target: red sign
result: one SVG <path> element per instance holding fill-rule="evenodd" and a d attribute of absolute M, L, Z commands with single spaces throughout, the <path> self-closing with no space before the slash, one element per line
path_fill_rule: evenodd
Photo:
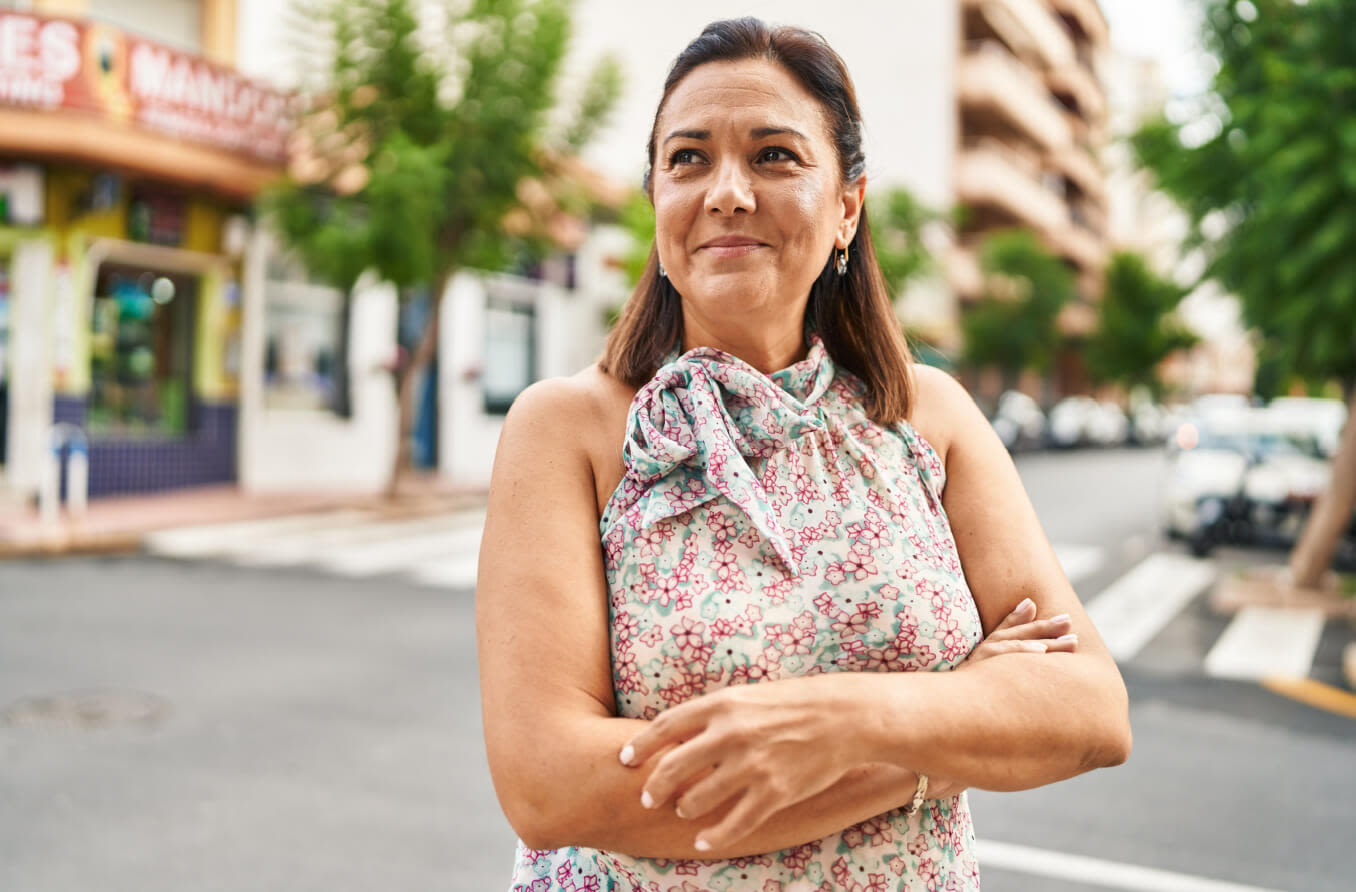
<path fill-rule="evenodd" d="M 161 133 L 275 163 L 285 161 L 285 142 L 292 126 L 291 96 L 248 79 L 229 68 L 134 36 L 102 24 L 0 11 L 0 105 L 49 110 L 80 110 Z"/>

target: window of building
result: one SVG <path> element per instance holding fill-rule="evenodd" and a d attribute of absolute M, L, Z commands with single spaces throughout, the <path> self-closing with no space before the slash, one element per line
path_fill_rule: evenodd
<path fill-rule="evenodd" d="M 347 383 L 344 375 L 347 303 L 338 289 L 308 282 L 300 271 L 287 263 L 281 254 L 274 254 L 269 261 L 265 291 L 265 334 L 264 405 L 270 409 L 332 411 L 343 416 L 348 414 Z"/>
<path fill-rule="evenodd" d="M 181 436 L 191 428 L 190 407 L 194 307 L 199 283 L 195 277 L 105 261 L 97 271 L 90 338 L 91 383 L 87 423 L 92 434 Z"/>
<path fill-rule="evenodd" d="M 534 305 L 491 296 L 487 298 L 485 316 L 485 360 L 482 378 L 485 412 L 501 414 L 506 413 L 517 395 L 534 381 L 536 376 L 536 315 Z"/>

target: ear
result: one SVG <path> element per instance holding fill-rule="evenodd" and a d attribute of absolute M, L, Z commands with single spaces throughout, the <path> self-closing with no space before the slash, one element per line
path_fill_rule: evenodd
<path fill-rule="evenodd" d="M 842 193 L 843 211 L 843 217 L 838 226 L 838 232 L 835 242 L 835 247 L 840 250 L 845 249 L 852 241 L 855 236 L 865 196 L 866 178 L 863 174 L 856 180 L 845 186 Z"/>

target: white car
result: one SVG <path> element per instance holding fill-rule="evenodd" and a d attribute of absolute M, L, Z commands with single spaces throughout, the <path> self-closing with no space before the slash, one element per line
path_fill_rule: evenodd
<path fill-rule="evenodd" d="M 1315 437 L 1323 454 L 1329 458 L 1335 456 L 1348 413 L 1347 407 L 1340 401 L 1333 399 L 1283 397 L 1273 400 L 1267 407 L 1280 431 Z"/>
<path fill-rule="evenodd" d="M 1216 544 L 1227 542 L 1249 543 L 1261 536 L 1278 536 L 1290 539 L 1296 535 L 1317 495 L 1328 486 L 1331 476 L 1331 465 L 1320 457 L 1315 441 L 1288 433 L 1266 409 L 1247 408 L 1212 412 L 1209 416 L 1184 423 L 1176 433 L 1174 448 L 1170 448 L 1169 471 L 1163 491 L 1161 513 L 1164 530 L 1169 536 L 1185 538 L 1197 554 L 1205 554 Z"/>
<path fill-rule="evenodd" d="M 1091 441 L 1090 432 L 1099 409 L 1096 401 L 1086 396 L 1070 396 L 1058 402 L 1049 412 L 1047 435 L 1051 445 L 1062 448 L 1070 448 L 1083 445 Z"/>
<path fill-rule="evenodd" d="M 1045 414 L 1033 398 L 1019 391 L 1005 391 L 1000 398 L 991 423 L 999 437 L 1009 451 L 1041 444 L 1045 429 Z"/>

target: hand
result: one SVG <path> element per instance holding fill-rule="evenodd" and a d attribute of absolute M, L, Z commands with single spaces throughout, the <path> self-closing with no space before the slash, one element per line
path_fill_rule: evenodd
<path fill-rule="evenodd" d="M 749 835 L 776 812 L 829 788 L 863 759 L 853 751 L 855 736 L 845 730 L 841 697 L 835 699 L 823 676 L 725 688 L 680 704 L 660 714 L 622 749 L 622 763 L 635 768 L 658 756 L 643 789 L 642 804 L 656 809 L 672 802 L 680 818 L 699 819 L 733 798 L 734 804 L 718 823 L 698 833 L 694 846 L 699 851 L 724 848 Z M 660 750 L 675 743 L 671 750 L 661 755 Z"/>
<path fill-rule="evenodd" d="M 1036 620 L 1036 604 L 1028 597 L 1022 601 L 969 655 L 961 667 L 971 665 L 990 657 L 1008 653 L 1075 652 L 1077 645 L 1077 636 L 1071 632 L 1072 625 L 1068 614 L 1063 614 L 1043 620 Z"/>

